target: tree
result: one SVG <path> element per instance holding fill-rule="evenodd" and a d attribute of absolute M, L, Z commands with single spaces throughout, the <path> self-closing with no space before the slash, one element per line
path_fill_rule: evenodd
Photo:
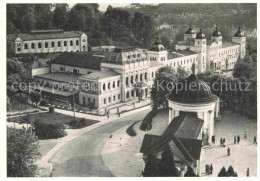
<path fill-rule="evenodd" d="M 225 167 L 222 167 L 222 168 L 219 173 L 218 176 L 219 177 L 225 177 L 227 172 L 226 171 Z"/>
<path fill-rule="evenodd" d="M 58 28 L 66 29 L 67 28 L 68 18 L 67 20 L 68 16 L 68 12 L 69 14 L 68 8 L 68 4 L 55 4 L 55 8 L 53 12 L 53 25 Z"/>
<path fill-rule="evenodd" d="M 253 62 L 251 56 L 245 56 L 244 59 L 238 59 L 238 60 L 235 65 L 233 72 L 233 76 L 237 78 L 239 78 L 243 76 L 247 78 L 248 79 L 252 79 L 250 78 L 256 79 L 256 63 Z"/>
<path fill-rule="evenodd" d="M 164 66 L 166 67 L 161 67 L 158 71 L 155 77 L 154 84 L 151 91 L 151 97 L 153 101 L 153 109 L 157 109 L 158 107 L 162 106 L 165 108 L 167 108 L 168 104 L 167 105 L 167 100 L 165 96 L 170 93 L 171 90 L 174 83 L 177 82 L 178 79 L 177 74 L 173 68 L 168 66 Z"/>
<path fill-rule="evenodd" d="M 38 103 L 41 99 L 41 94 L 39 92 L 35 91 L 31 93 L 30 96 L 30 101 L 31 99 L 32 103 L 35 103 L 36 108 Z"/>
<path fill-rule="evenodd" d="M 22 130 L 11 128 L 7 128 L 7 176 L 10 177 L 34 177 L 37 173 L 37 166 L 35 163 L 37 159 L 38 159 L 40 155 L 39 148 L 39 141 L 37 137 L 31 128 L 27 129 L 22 129 Z"/>

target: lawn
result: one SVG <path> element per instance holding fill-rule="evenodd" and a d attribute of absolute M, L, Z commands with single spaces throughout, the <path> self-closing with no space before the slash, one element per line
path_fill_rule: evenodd
<path fill-rule="evenodd" d="M 78 118 L 67 115 L 62 114 L 58 113 L 41 113 L 37 114 L 30 114 L 32 121 L 36 121 L 53 122 L 61 123 L 65 125 L 69 125 L 69 123 L 73 120 L 79 121 L 83 118 Z M 95 120 L 85 119 L 85 122 L 84 127 L 85 127 L 89 126 L 98 122 L 98 121 Z M 8 121 L 15 122 L 21 122 L 22 118 L 23 117 L 16 117 L 14 118 L 9 118 Z"/>

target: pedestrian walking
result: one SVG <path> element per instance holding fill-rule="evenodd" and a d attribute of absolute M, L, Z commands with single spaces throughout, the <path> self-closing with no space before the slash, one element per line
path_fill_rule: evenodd
<path fill-rule="evenodd" d="M 223 143 L 223 139 L 221 137 L 220 142 L 221 147 Z"/>
<path fill-rule="evenodd" d="M 223 147 L 225 147 L 225 138 L 223 138 Z"/>
<path fill-rule="evenodd" d="M 109 114 L 107 114 L 107 118 L 109 118 Z"/>
<path fill-rule="evenodd" d="M 230 148 L 228 147 L 227 151 L 227 155 L 230 156 Z"/>
<path fill-rule="evenodd" d="M 120 111 L 118 114 L 120 118 Z"/>
<path fill-rule="evenodd" d="M 216 140 L 215 135 L 213 135 L 213 141 L 214 145 Z"/>
<path fill-rule="evenodd" d="M 245 131 L 245 134 L 244 139 L 247 139 L 247 131 Z"/>
<path fill-rule="evenodd" d="M 257 144 L 256 137 L 255 135 L 254 138 L 253 144 Z"/>
<path fill-rule="evenodd" d="M 249 168 L 247 168 L 247 177 L 249 177 Z"/>
<path fill-rule="evenodd" d="M 210 172 L 212 175 L 213 171 L 213 167 L 211 163 L 210 168 Z"/>
<path fill-rule="evenodd" d="M 240 140 L 240 136 L 238 134 L 237 138 L 237 142 L 239 145 Z"/>
<path fill-rule="evenodd" d="M 236 144 L 237 139 L 235 135 L 234 140 L 234 144 Z"/>

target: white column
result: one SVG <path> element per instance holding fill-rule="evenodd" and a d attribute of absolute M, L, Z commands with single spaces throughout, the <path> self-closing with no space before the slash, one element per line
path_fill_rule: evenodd
<path fill-rule="evenodd" d="M 173 109 L 171 108 L 169 108 L 169 118 L 168 123 L 170 124 L 172 120 L 172 115 Z"/>
<path fill-rule="evenodd" d="M 174 117 L 178 117 L 179 115 L 179 110 L 176 110 L 175 108 L 174 113 Z"/>
<path fill-rule="evenodd" d="M 212 132 L 213 127 L 212 129 L 213 117 L 212 116 L 214 112 L 213 110 L 209 110 L 208 113 L 208 126 L 209 140 L 209 144 L 211 144 L 212 135 L 214 134 L 212 134 L 213 130 Z"/>

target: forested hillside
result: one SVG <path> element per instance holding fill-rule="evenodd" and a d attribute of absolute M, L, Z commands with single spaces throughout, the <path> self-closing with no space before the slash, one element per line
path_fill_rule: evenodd
<path fill-rule="evenodd" d="M 106 12 L 100 12 L 98 4 L 76 4 L 70 10 L 68 4 L 7 4 L 7 33 L 14 33 L 29 32 L 35 29 L 63 29 L 69 31 L 79 30 L 87 33 L 90 46 L 109 45 L 134 45 L 145 48 L 149 47 L 153 43 L 156 36 L 160 36 L 163 43 L 167 48 L 171 49 L 176 42 L 183 38 L 184 31 L 191 25 L 198 28 L 202 28 L 207 37 L 211 36 L 212 30 L 215 26 L 219 26 L 224 38 L 222 39 L 231 40 L 234 29 L 240 26 L 245 29 L 251 29 L 256 28 L 256 4 L 160 4 L 158 5 L 136 4 L 130 8 L 115 8 L 108 6 Z M 172 30 L 159 30 L 158 26 L 165 23 L 172 26 Z"/>

